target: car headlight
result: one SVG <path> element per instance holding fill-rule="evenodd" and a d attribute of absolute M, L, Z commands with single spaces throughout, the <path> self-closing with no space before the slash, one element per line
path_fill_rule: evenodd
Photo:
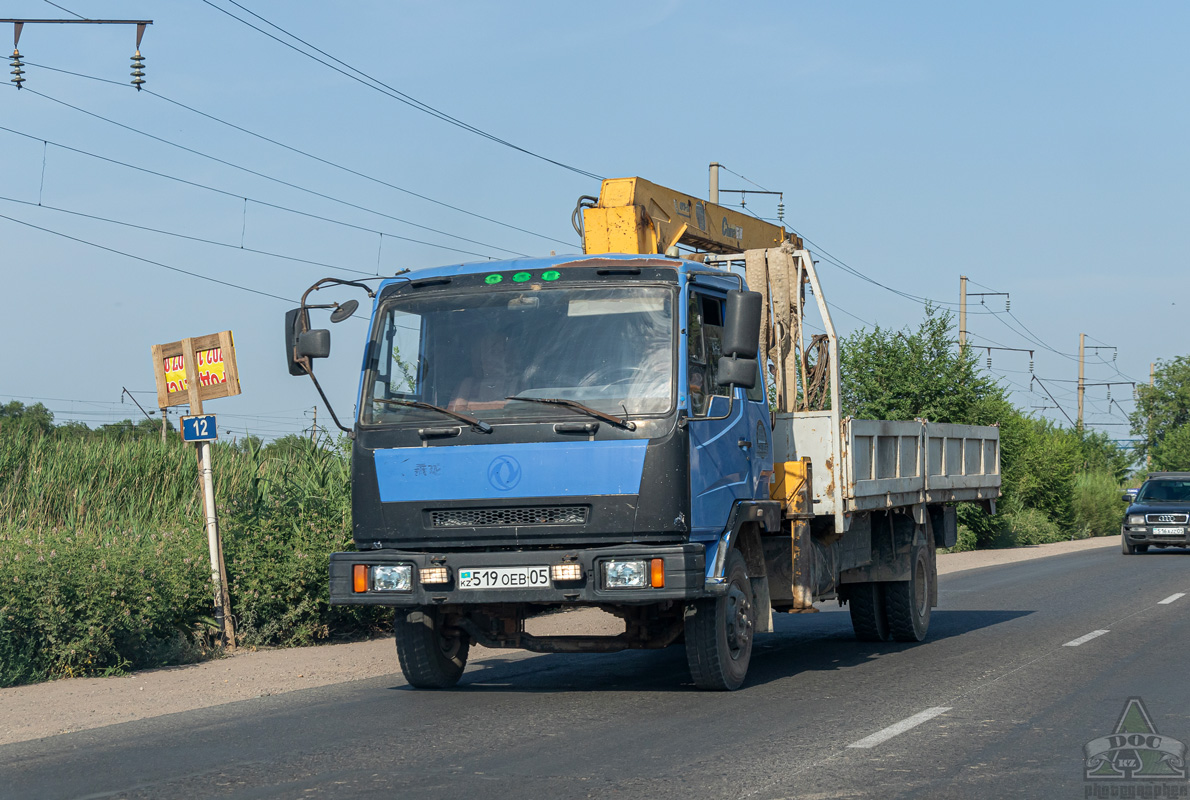
<path fill-rule="evenodd" d="M 1142 525 L 1145 523 L 1145 519 L 1144 515 L 1129 515 L 1127 518 L 1127 525 Z"/>
<path fill-rule="evenodd" d="M 412 588 L 412 565 L 408 564 L 391 566 L 372 566 L 371 571 L 371 587 L 373 591 L 404 592 L 410 592 Z"/>
<path fill-rule="evenodd" d="M 648 562 L 644 560 L 629 560 L 627 561 L 607 561 L 603 563 L 603 569 L 604 587 L 608 589 L 625 588 L 645 588 L 648 584 Z"/>

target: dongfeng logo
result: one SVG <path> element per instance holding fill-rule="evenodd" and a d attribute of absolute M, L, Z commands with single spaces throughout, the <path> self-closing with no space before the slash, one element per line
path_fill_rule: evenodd
<path fill-rule="evenodd" d="M 519 484 L 522 474 L 521 464 L 514 458 L 506 454 L 495 458 L 490 464 L 487 471 L 487 476 L 490 484 L 499 491 L 509 491 Z"/>
<path fill-rule="evenodd" d="M 1130 780 L 1145 781 L 1151 790 L 1153 781 L 1185 781 L 1187 775 L 1185 763 L 1185 744 L 1177 739 L 1159 734 L 1142 700 L 1136 696 L 1128 700 L 1112 734 L 1094 739 L 1084 746 L 1084 774 L 1087 782 L 1113 781 L 1117 783 Z M 1097 793 L 1086 796 L 1105 796 Z M 1130 796 L 1141 797 L 1140 792 Z M 1118 793 L 1112 797 L 1125 797 Z"/>

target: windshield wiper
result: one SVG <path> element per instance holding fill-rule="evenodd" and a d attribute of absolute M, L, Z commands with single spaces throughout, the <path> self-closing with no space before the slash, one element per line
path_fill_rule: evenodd
<path fill-rule="evenodd" d="M 624 429 L 631 431 L 636 430 L 636 424 L 629 420 L 612 416 L 596 410 L 576 401 L 562 398 L 544 398 L 520 396 L 506 396 L 506 400 L 533 402 L 544 404 L 559 405 L 576 410 Z"/>
<path fill-rule="evenodd" d="M 419 401 L 379 398 L 372 398 L 374 402 L 411 407 L 435 411 L 469 424 L 473 430 L 484 433 L 492 433 L 491 425 L 477 418 L 463 414 L 432 404 Z"/>

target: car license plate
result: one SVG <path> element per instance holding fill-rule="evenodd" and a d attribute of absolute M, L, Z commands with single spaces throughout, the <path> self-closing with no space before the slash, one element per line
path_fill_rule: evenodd
<path fill-rule="evenodd" d="M 1183 536 L 1186 530 L 1182 527 L 1153 527 L 1153 535 L 1164 536 Z"/>
<path fill-rule="evenodd" d="M 464 569 L 459 569 L 459 588 L 464 589 L 498 589 L 549 588 L 549 567 L 543 565 L 537 567 L 503 567 Z"/>

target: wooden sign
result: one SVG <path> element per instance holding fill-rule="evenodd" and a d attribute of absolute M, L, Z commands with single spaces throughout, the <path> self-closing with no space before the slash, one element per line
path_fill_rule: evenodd
<path fill-rule="evenodd" d="M 191 403 L 191 413 L 201 413 L 201 401 L 241 394 L 231 330 L 218 333 L 152 346 L 159 409 Z M 196 374 L 195 386 L 191 387 L 189 377 Z M 194 408 L 196 399 L 200 408 Z M 192 398 L 192 388 L 197 389 Z M 190 370 L 192 364 L 197 368 Z"/>

